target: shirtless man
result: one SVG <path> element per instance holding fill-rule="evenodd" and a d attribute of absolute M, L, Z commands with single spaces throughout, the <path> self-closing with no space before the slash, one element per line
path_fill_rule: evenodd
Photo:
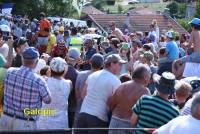
<path fill-rule="evenodd" d="M 133 81 L 129 81 L 122 84 L 116 91 L 114 95 L 109 98 L 107 103 L 110 109 L 111 111 L 112 109 L 112 117 L 109 128 L 129 128 L 131 127 L 130 120 L 132 113 L 131 109 L 132 107 L 142 95 L 149 94 L 150 94 L 149 90 L 145 87 L 148 85 L 150 78 L 150 69 L 148 65 L 143 64 L 139 64 L 135 69 L 132 76 Z M 130 130 L 109 130 L 109 134 L 128 134 L 133 132 Z"/>

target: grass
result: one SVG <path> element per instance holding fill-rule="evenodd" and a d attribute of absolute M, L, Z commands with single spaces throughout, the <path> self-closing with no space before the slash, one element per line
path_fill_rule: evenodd
<path fill-rule="evenodd" d="M 152 9 L 158 11 L 158 10 L 162 12 L 163 12 L 166 7 L 167 3 L 168 4 L 167 2 L 162 2 L 164 3 L 143 3 L 133 4 L 125 5 L 121 5 L 123 9 L 123 12 L 127 12 L 129 9 L 130 8 L 142 8 L 140 7 Z M 108 5 L 104 6 L 104 10 L 107 11 L 109 8 L 110 13 L 118 13 L 118 5 L 120 5 L 120 3 L 116 3 L 114 6 L 110 6 Z"/>

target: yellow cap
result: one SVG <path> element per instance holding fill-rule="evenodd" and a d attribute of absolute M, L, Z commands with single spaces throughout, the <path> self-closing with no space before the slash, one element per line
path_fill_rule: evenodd
<path fill-rule="evenodd" d="M 59 31 L 64 32 L 64 27 L 62 25 L 60 28 L 59 26 Z"/>

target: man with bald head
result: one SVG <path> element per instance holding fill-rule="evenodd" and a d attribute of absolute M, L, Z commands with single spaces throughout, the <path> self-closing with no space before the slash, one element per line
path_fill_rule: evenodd
<path fill-rule="evenodd" d="M 123 83 L 116 91 L 114 95 L 109 98 L 107 103 L 110 109 L 111 111 L 112 109 L 112 117 L 109 128 L 131 128 L 130 117 L 131 119 L 132 111 L 132 107 L 142 95 L 149 95 L 150 93 L 148 89 L 146 87 L 148 84 L 150 80 L 151 72 L 149 66 L 144 64 L 139 64 L 135 69 L 133 72 L 132 78 L 133 80 Z M 109 130 L 109 134 L 128 134 L 133 132 L 130 130 Z"/>

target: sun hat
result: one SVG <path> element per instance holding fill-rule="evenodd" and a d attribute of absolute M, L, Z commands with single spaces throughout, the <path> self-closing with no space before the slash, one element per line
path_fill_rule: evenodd
<path fill-rule="evenodd" d="M 169 72 L 163 72 L 161 76 L 157 74 L 153 74 L 153 81 L 155 82 L 156 86 L 156 87 L 159 93 L 160 92 L 166 94 L 170 94 L 174 93 L 175 89 L 175 85 L 177 81 L 176 82 L 175 75 L 173 73 Z"/>
<path fill-rule="evenodd" d="M 68 69 L 68 65 L 66 61 L 63 59 L 59 57 L 56 57 L 52 59 L 50 63 L 50 67 L 52 71 L 53 70 L 55 72 L 60 73 Z"/>

